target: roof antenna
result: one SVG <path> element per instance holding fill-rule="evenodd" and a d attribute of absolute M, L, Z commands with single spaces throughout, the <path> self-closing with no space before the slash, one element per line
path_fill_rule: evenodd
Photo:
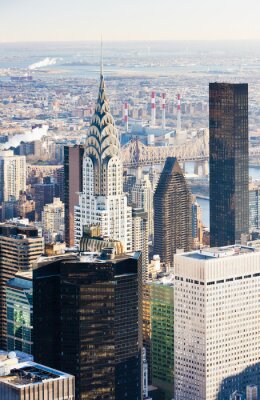
<path fill-rule="evenodd" d="M 103 75 L 103 38 L 101 33 L 101 52 L 100 67 L 100 74 L 102 78 Z"/>

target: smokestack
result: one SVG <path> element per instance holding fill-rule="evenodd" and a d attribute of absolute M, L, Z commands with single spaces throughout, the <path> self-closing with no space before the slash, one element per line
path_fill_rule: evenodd
<path fill-rule="evenodd" d="M 128 131 L 128 127 L 129 129 L 128 122 L 128 104 L 129 103 L 125 102 L 124 107 L 124 122 L 126 130 L 127 133 Z"/>
<path fill-rule="evenodd" d="M 177 97 L 177 130 L 181 130 L 181 105 L 180 94 L 178 94 Z"/>
<path fill-rule="evenodd" d="M 154 127 L 155 127 L 156 121 L 156 110 L 155 97 L 155 93 L 153 90 L 151 97 L 151 126 Z"/>
<path fill-rule="evenodd" d="M 165 130 L 166 126 L 166 94 L 164 93 L 162 93 L 162 129 Z"/>

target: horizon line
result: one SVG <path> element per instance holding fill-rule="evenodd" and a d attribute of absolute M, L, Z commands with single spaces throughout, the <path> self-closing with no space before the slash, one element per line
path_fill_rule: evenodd
<path fill-rule="evenodd" d="M 131 43 L 140 42 L 208 42 L 255 42 L 260 41 L 260 37 L 258 38 L 236 39 L 177 39 L 111 39 L 103 41 L 105 43 L 120 43 L 127 42 Z M 27 43 L 25 44 L 32 43 L 96 43 L 100 42 L 100 39 L 88 39 L 62 40 L 58 40 L 54 39 L 52 40 L 12 40 L 10 41 L 0 40 L 0 44 L 20 44 Z"/>

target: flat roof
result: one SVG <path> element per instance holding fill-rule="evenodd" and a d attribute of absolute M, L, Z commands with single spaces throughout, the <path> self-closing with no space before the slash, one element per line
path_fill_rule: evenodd
<path fill-rule="evenodd" d="M 260 249 L 248 246 L 236 245 L 230 245 L 232 246 L 216 247 L 208 248 L 192 252 L 180 254 L 184 257 L 193 258 L 199 260 L 209 260 L 228 257 L 236 257 L 242 255 L 260 251 Z"/>
<path fill-rule="evenodd" d="M 58 379 L 64 379 L 73 376 L 63 372 L 35 363 L 31 361 L 21 363 L 15 364 L 8 375 L 0 377 L 0 382 L 16 387 L 23 387 L 41 383 L 46 382 L 52 381 Z"/>

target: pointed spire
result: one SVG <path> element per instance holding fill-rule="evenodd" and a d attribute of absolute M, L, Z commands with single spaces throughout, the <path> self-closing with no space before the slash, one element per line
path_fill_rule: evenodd
<path fill-rule="evenodd" d="M 100 65 L 100 76 L 103 77 L 103 37 L 101 33 L 101 50 Z"/>

